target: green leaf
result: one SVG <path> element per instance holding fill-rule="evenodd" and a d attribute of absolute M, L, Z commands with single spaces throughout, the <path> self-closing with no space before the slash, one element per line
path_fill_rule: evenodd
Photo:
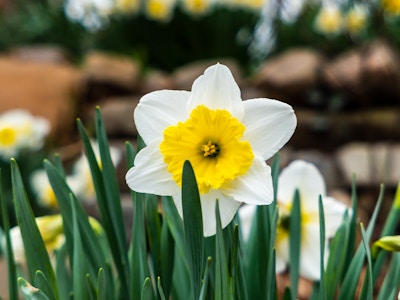
<path fill-rule="evenodd" d="M 72 283 L 70 275 L 70 268 L 66 266 L 67 256 L 66 246 L 65 244 L 60 248 L 54 251 L 56 266 L 55 265 L 56 276 L 60 298 L 62 300 L 70 300 L 69 295 L 72 291 Z"/>
<path fill-rule="evenodd" d="M 10 228 L 10 222 L 8 212 L 7 214 L 8 209 L 5 194 L 3 188 L 3 184 L 2 171 L 0 168 L 0 200 L 2 216 L 3 226 L 5 234 L 6 248 L 7 267 L 7 271 L 9 299 L 12 300 L 18 300 L 18 289 L 17 276 L 17 272 L 14 259 L 14 254 L 12 248 L 10 236 L 9 232 Z"/>
<path fill-rule="evenodd" d="M 369 248 L 369 245 L 366 239 L 366 236 L 363 224 L 362 223 L 360 224 L 361 230 L 362 242 L 366 253 L 367 259 L 367 271 L 366 276 L 364 280 L 367 282 L 367 292 L 366 297 L 361 298 L 367 300 L 372 300 L 373 298 L 373 290 L 372 271 L 372 267 L 371 256 Z"/>
<path fill-rule="evenodd" d="M 190 275 L 194 299 L 198 299 L 200 294 L 201 288 L 202 270 L 204 262 L 203 224 L 200 197 L 194 171 L 189 161 L 185 161 L 183 168 L 182 181 L 182 204 L 184 227 L 186 249 L 189 265 Z"/>
<path fill-rule="evenodd" d="M 125 231 L 118 187 L 116 180 L 115 170 L 111 158 L 107 139 L 101 114 L 99 109 L 96 110 L 96 130 L 101 160 L 101 170 L 100 168 L 89 138 L 80 120 L 78 120 L 78 127 L 89 164 L 95 190 L 98 205 L 102 219 L 104 228 L 110 243 L 111 252 L 114 260 L 117 271 L 121 280 L 121 292 L 127 297 L 129 297 L 130 268 L 128 267 L 128 258 L 126 248 L 126 242 Z"/>
<path fill-rule="evenodd" d="M 72 270 L 73 288 L 74 298 L 79 299 L 88 299 L 88 290 L 86 284 L 86 276 L 87 272 L 86 261 L 83 249 L 80 231 L 79 228 L 76 210 L 74 201 L 71 199 L 72 212 L 73 224 L 73 238 L 74 236 L 73 245 L 73 259 Z"/>
<path fill-rule="evenodd" d="M 161 282 L 165 296 L 168 300 L 170 294 L 172 282 L 172 272 L 174 263 L 175 243 L 166 221 L 164 221 L 162 225 L 161 238 Z"/>
<path fill-rule="evenodd" d="M 325 269 L 324 265 L 325 259 L 325 221 L 324 208 L 322 202 L 322 198 L 320 194 L 318 203 L 319 205 L 319 215 L 320 237 L 320 276 L 319 295 L 319 299 L 321 300 L 325 300 L 326 298 L 325 283 Z"/>
<path fill-rule="evenodd" d="M 297 298 L 298 285 L 299 277 L 300 257 L 301 235 L 301 212 L 300 195 L 298 190 L 296 189 L 293 200 L 292 208 L 290 217 L 289 232 L 289 262 L 290 266 L 289 273 L 291 285 L 291 294 L 294 300 Z"/>
<path fill-rule="evenodd" d="M 71 260 L 71 265 L 73 265 L 73 247 L 74 243 L 73 226 L 73 213 L 71 203 L 71 198 L 73 200 L 82 239 L 81 238 L 86 259 L 86 266 L 91 278 L 97 278 L 98 270 L 103 268 L 107 276 L 108 281 L 113 282 L 109 259 L 105 257 L 109 255 L 107 248 L 104 244 L 104 237 L 95 233 L 89 222 L 88 216 L 74 195 L 63 177 L 55 167 L 50 162 L 45 160 L 44 165 L 49 178 L 50 183 L 57 198 L 60 210 L 63 220 L 63 226 L 66 239 L 68 253 Z M 109 289 L 110 297 L 114 294 L 112 289 Z"/>
<path fill-rule="evenodd" d="M 11 162 L 11 167 L 12 189 L 18 224 L 20 228 L 25 250 L 25 254 L 30 276 L 33 279 L 37 270 L 41 270 L 45 276 L 49 281 L 56 299 L 58 299 L 58 290 L 54 271 L 51 264 L 49 256 L 37 225 L 35 219 L 32 209 L 27 198 L 21 175 L 16 161 L 12 159 Z"/>
<path fill-rule="evenodd" d="M 107 290 L 108 286 L 110 283 L 106 281 L 106 277 L 105 274 L 104 269 L 100 268 L 98 273 L 97 288 L 97 300 L 107 300 L 107 294 L 108 296 Z"/>
<path fill-rule="evenodd" d="M 137 193 L 131 190 L 131 196 L 133 203 L 133 212 L 134 210 L 131 242 L 129 252 L 129 259 L 132 279 L 131 280 L 130 291 L 132 299 L 138 299 L 141 297 L 142 285 L 146 278 L 150 276 L 149 267 L 147 261 L 147 246 L 146 241 L 145 218 L 145 194 Z M 126 143 L 127 169 L 131 168 L 133 165 L 136 152 L 130 143 Z"/>
<path fill-rule="evenodd" d="M 389 268 L 385 274 L 385 276 L 382 285 L 380 286 L 379 293 L 377 299 L 378 300 L 395 299 L 393 298 L 395 297 L 391 296 L 391 293 L 397 292 L 400 285 L 400 253 L 393 253 L 391 259 L 389 263 Z"/>
<path fill-rule="evenodd" d="M 41 270 L 37 270 L 35 274 L 34 282 L 34 286 L 38 288 L 40 290 L 50 299 L 56 299 L 56 298 L 52 290 L 51 284 L 50 283 Z"/>
<path fill-rule="evenodd" d="M 27 281 L 23 278 L 22 277 L 18 278 L 18 284 L 22 293 L 24 297 L 24 299 L 31 300 L 50 300 L 42 291 L 33 286 Z"/>
<path fill-rule="evenodd" d="M 360 244 L 348 268 L 344 278 L 342 284 L 339 295 L 339 299 L 343 299 L 347 297 L 352 298 L 354 297 L 358 282 L 361 272 L 366 254 L 364 246 Z M 365 239 L 366 243 L 369 243 L 376 221 L 383 198 L 384 192 L 384 186 L 382 185 L 379 193 L 378 200 L 370 220 L 365 234 Z"/>
<path fill-rule="evenodd" d="M 217 199 L 216 206 L 216 224 L 217 228 L 215 240 L 216 238 L 215 269 L 215 300 L 225 300 L 229 299 L 229 282 L 230 280 L 228 272 L 228 261 L 227 263 L 225 244 L 221 223 L 220 217 L 219 204 Z"/>
<path fill-rule="evenodd" d="M 153 290 L 150 278 L 146 278 L 143 285 L 141 296 L 141 300 L 152 300 L 154 299 Z"/>
<path fill-rule="evenodd" d="M 159 296 L 161 300 L 166 300 L 166 295 L 165 297 L 164 291 L 162 287 L 162 285 L 160 277 L 157 277 L 157 289 Z"/>
<path fill-rule="evenodd" d="M 206 265 L 203 279 L 202 283 L 201 292 L 199 298 L 199 300 L 206 300 L 208 287 L 210 279 L 210 267 L 212 259 L 211 257 L 208 257 L 206 263 Z"/>
<path fill-rule="evenodd" d="M 150 251 L 152 264 L 153 272 L 155 278 L 162 275 L 161 272 L 161 230 L 160 215 L 158 211 L 158 196 L 147 194 L 145 195 L 146 217 L 146 223 L 148 246 Z"/>

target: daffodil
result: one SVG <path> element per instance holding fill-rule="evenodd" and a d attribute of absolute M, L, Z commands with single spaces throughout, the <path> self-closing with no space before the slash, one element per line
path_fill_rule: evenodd
<path fill-rule="evenodd" d="M 0 115 L 0 156 L 7 159 L 17 155 L 23 150 L 39 150 L 43 145 L 45 138 L 49 132 L 50 128 L 48 121 L 41 117 L 36 117 L 32 115 L 27 111 L 20 109 L 7 111 Z"/>
<path fill-rule="evenodd" d="M 93 182 L 91 174 L 90 167 L 86 156 L 83 152 L 79 157 L 74 163 L 72 167 L 72 173 L 67 176 L 67 182 L 71 189 L 80 201 L 87 202 L 95 199 L 96 193 Z M 115 147 L 110 147 L 110 153 L 114 166 L 117 166 L 121 158 L 121 152 Z M 97 142 L 93 140 L 92 139 L 91 143 L 100 169 L 102 167 Z"/>
<path fill-rule="evenodd" d="M 358 4 L 359 5 L 355 5 L 347 12 L 346 17 L 346 27 L 349 33 L 353 35 L 357 35 L 358 34 L 364 30 L 367 24 L 368 18 L 368 12 L 365 6 Z"/>
<path fill-rule="evenodd" d="M 182 0 L 181 2 L 183 9 L 187 12 L 192 15 L 201 15 L 209 11 L 209 10 L 211 6 L 211 1 L 209 0 Z"/>
<path fill-rule="evenodd" d="M 181 189 L 183 164 L 187 159 L 192 164 L 199 188 L 205 236 L 215 235 L 216 230 L 215 203 L 219 199 L 222 227 L 228 226 L 242 202 L 260 205 L 269 204 L 273 199 L 273 192 L 270 168 L 264 161 L 276 153 L 291 138 L 296 126 L 296 119 L 292 107 L 279 101 L 262 98 L 242 101 L 239 88 L 228 68 L 220 63 L 208 68 L 203 75 L 196 79 L 190 92 L 165 90 L 152 92 L 142 97 L 134 113 L 135 124 L 146 145 L 137 155 L 134 162 L 135 166 L 127 172 L 126 180 L 129 187 L 138 192 L 172 196 L 179 212 L 182 217 L 182 208 Z"/>
<path fill-rule="evenodd" d="M 57 208 L 58 206 L 57 199 L 48 179 L 47 174 L 44 170 L 38 170 L 33 172 L 31 176 L 31 183 L 32 189 L 36 195 L 36 199 L 41 206 L 49 208 Z"/>
<path fill-rule="evenodd" d="M 166 22 L 170 20 L 173 14 L 173 11 L 175 7 L 176 1 L 174 0 L 148 0 L 146 1 L 145 2 L 145 12 L 148 17 L 149 18 L 158 21 Z"/>
<path fill-rule="evenodd" d="M 344 18 L 342 13 L 339 7 L 335 5 L 329 4 L 331 5 L 323 5 L 320 10 L 316 17 L 315 22 L 315 26 L 316 30 L 323 34 L 328 35 L 337 35 L 343 31 L 344 23 Z"/>
<path fill-rule="evenodd" d="M 382 8 L 383 6 L 384 11 L 391 15 L 398 15 L 400 12 L 400 1 L 398 0 L 382 0 L 381 2 Z"/>
<path fill-rule="evenodd" d="M 341 224 L 345 212 L 347 208 L 344 204 L 327 195 L 324 178 L 317 168 L 312 164 L 298 159 L 282 170 L 278 180 L 278 191 L 277 195 L 278 201 L 279 216 L 276 243 L 276 266 L 278 272 L 284 271 L 289 261 L 289 230 L 287 220 L 290 219 L 291 208 L 294 194 L 296 189 L 299 191 L 301 208 L 301 245 L 300 274 L 312 280 L 318 280 L 320 277 L 320 242 L 319 209 L 318 200 L 321 195 L 324 210 L 325 226 L 325 234 L 327 241 L 332 238 Z"/>
<path fill-rule="evenodd" d="M 126 13 L 135 13 L 139 11 L 140 5 L 140 1 L 138 0 L 117 0 L 115 4 L 115 10 L 119 12 Z"/>
<path fill-rule="evenodd" d="M 54 215 L 48 215 L 40 217 L 35 218 L 36 222 L 44 243 L 49 254 L 52 255 L 54 251 L 60 248 L 65 242 L 65 237 L 63 229 L 63 224 L 62 217 L 59 213 Z M 10 237 L 12 242 L 12 246 L 15 262 L 18 264 L 25 264 L 25 253 L 24 246 L 20 229 L 18 226 L 16 226 L 10 229 Z M 89 217 L 89 221 L 95 233 L 100 235 L 103 231 L 102 227 L 96 219 Z"/>

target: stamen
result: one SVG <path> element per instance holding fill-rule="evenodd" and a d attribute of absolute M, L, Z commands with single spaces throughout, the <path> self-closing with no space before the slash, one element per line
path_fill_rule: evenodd
<path fill-rule="evenodd" d="M 214 144 L 210 141 L 208 141 L 208 143 L 201 146 L 201 149 L 204 153 L 204 157 L 208 157 L 209 156 L 214 157 L 218 154 L 219 150 L 218 146 Z"/>

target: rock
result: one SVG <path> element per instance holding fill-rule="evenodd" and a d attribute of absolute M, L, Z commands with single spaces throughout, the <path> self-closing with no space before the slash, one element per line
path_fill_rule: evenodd
<path fill-rule="evenodd" d="M 311 295 L 313 287 L 313 281 L 307 279 L 303 277 L 299 277 L 298 288 L 298 298 L 296 299 L 302 300 L 309 299 Z M 290 277 L 288 272 L 286 272 L 281 274 L 277 274 L 276 279 L 278 298 L 278 299 L 282 299 L 285 291 L 285 287 L 290 286 Z"/>
<path fill-rule="evenodd" d="M 131 59 L 126 57 L 113 55 L 97 52 L 92 52 L 86 56 L 83 67 L 83 71 L 88 84 L 88 96 L 89 100 L 97 100 L 103 97 L 125 94 L 134 92 L 137 88 L 139 84 L 139 74 L 140 70 L 138 65 Z"/>
<path fill-rule="evenodd" d="M 335 59 L 325 64 L 321 71 L 322 80 L 326 83 L 328 87 L 334 90 L 340 90 L 354 94 L 359 96 L 365 93 L 365 85 L 363 81 L 362 74 L 363 70 L 362 69 L 363 62 L 361 52 L 357 49 L 355 50 L 353 49 L 340 55 Z"/>
<path fill-rule="evenodd" d="M 253 81 L 256 86 L 261 88 L 272 94 L 272 97 L 281 98 L 291 103 L 297 98 L 292 97 L 298 95 L 302 96 L 308 91 L 316 86 L 319 80 L 319 69 L 323 61 L 322 56 L 316 51 L 309 49 L 297 48 L 285 52 L 267 60 L 261 67 L 259 72 L 254 76 Z M 279 94 L 283 95 L 280 97 Z"/>
<path fill-rule="evenodd" d="M 144 95 L 150 92 L 160 90 L 167 89 L 169 90 L 174 89 L 174 84 L 172 79 L 169 75 L 164 72 L 156 70 L 154 70 L 146 74 L 146 75 L 143 80 L 143 83 L 140 88 L 140 94 Z"/>
<path fill-rule="evenodd" d="M 235 61 L 227 59 L 220 59 L 222 60 L 214 61 L 216 60 L 198 61 L 194 62 L 181 67 L 175 70 L 172 75 L 172 79 L 174 83 L 174 89 L 182 90 L 186 90 L 190 91 L 192 87 L 194 80 L 204 73 L 207 68 L 217 63 L 218 62 L 227 66 L 228 66 L 231 71 L 236 82 L 240 85 L 243 79 L 241 71 L 239 65 Z"/>
<path fill-rule="evenodd" d="M 113 97 L 107 98 L 102 101 L 99 106 L 101 110 L 107 134 L 111 138 L 129 137 L 130 138 L 136 137 L 137 133 L 133 118 L 133 112 L 139 101 L 139 96 L 131 96 L 129 97 Z M 95 115 L 95 107 L 90 106 L 86 109 L 87 113 L 86 119 L 90 119 L 89 123 L 93 123 Z"/>
<path fill-rule="evenodd" d="M 65 144 L 69 142 L 71 138 L 71 133 L 75 131 L 75 124 L 77 97 L 81 90 L 82 84 L 82 77 L 80 71 L 72 66 L 34 62 L 0 57 L 0 85 L 2 88 L 0 95 L 0 113 L 10 109 L 21 108 L 26 109 L 34 115 L 41 116 L 47 119 L 50 123 L 51 127 L 50 138 L 56 139 L 57 144 Z"/>
<path fill-rule="evenodd" d="M 336 154 L 338 165 L 348 185 L 351 185 L 353 174 L 356 176 L 356 184 L 362 186 L 372 186 L 377 188 L 380 184 L 384 184 L 389 187 L 395 188 L 400 179 L 400 144 L 392 144 L 384 142 L 368 143 L 354 142 L 341 147 L 338 149 Z"/>
<path fill-rule="evenodd" d="M 34 61 L 44 63 L 48 63 L 65 64 L 69 63 L 68 54 L 62 49 L 60 47 L 47 45 L 41 45 L 39 46 L 23 46 L 14 48 L 10 50 L 9 55 L 12 58 L 29 61 Z"/>
<path fill-rule="evenodd" d="M 399 54 L 388 44 L 382 41 L 375 41 L 368 46 L 364 56 L 362 69 L 363 79 L 363 84 L 364 88 L 378 96 L 377 101 L 381 102 L 385 98 L 393 104 L 400 94 L 400 65 Z"/>

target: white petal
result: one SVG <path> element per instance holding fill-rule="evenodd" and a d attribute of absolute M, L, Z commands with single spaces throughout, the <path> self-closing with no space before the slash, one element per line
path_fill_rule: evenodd
<path fill-rule="evenodd" d="M 238 211 L 238 215 L 240 220 L 240 227 L 242 235 L 244 241 L 247 241 L 250 234 L 254 218 L 254 217 L 257 207 L 256 205 L 242 205 Z"/>
<path fill-rule="evenodd" d="M 326 233 L 325 234 L 327 238 L 332 238 L 342 223 L 344 214 L 348 207 L 344 204 L 331 197 L 324 197 L 323 202 L 325 222 L 325 229 Z"/>
<path fill-rule="evenodd" d="M 277 273 L 281 273 L 285 271 L 287 267 L 289 260 L 289 242 L 288 235 L 284 236 L 286 237 L 277 237 L 276 241 L 280 241 L 276 243 L 276 271 Z"/>
<path fill-rule="evenodd" d="M 216 199 L 220 200 L 219 201 L 219 205 L 221 222 L 222 228 L 225 228 L 233 219 L 241 203 L 227 197 L 225 197 L 218 191 L 214 190 L 207 194 L 200 195 L 202 211 L 203 223 L 203 235 L 206 237 L 211 236 L 216 234 L 216 220 L 215 211 Z M 182 208 L 182 200 L 180 192 L 173 197 L 176 206 L 182 218 L 183 215 Z"/>
<path fill-rule="evenodd" d="M 159 150 L 159 140 L 148 145 L 137 154 L 134 162 L 135 166 L 128 170 L 126 177 L 126 181 L 129 187 L 136 192 L 147 193 L 166 196 L 176 194 L 180 188 L 172 178 L 172 175 L 167 171 L 167 166 L 164 162 L 161 154 Z"/>
<path fill-rule="evenodd" d="M 229 68 L 221 64 L 217 64 L 208 68 L 203 75 L 196 79 L 192 87 L 192 94 L 190 98 L 189 111 L 193 110 L 197 106 L 202 104 L 211 109 L 224 109 L 229 111 L 235 117 L 240 120 L 243 118 L 244 110 L 239 87 L 235 81 Z"/>
<path fill-rule="evenodd" d="M 162 137 L 164 129 L 169 126 L 177 124 L 180 121 L 184 121 L 189 117 L 189 113 L 187 109 L 188 101 L 190 94 L 188 91 L 182 91 L 162 90 L 149 93 L 142 97 L 134 112 L 134 120 L 138 131 L 146 144 L 150 143 L 154 140 Z"/>
<path fill-rule="evenodd" d="M 285 145 L 293 134 L 297 123 L 296 117 L 291 106 L 285 103 L 278 101 L 264 98 L 248 100 L 243 102 L 245 113 L 242 122 L 246 127 L 244 138 L 250 142 L 255 152 L 259 152 L 265 160 L 271 157 L 281 148 Z"/>
<path fill-rule="evenodd" d="M 273 190 L 271 172 L 270 168 L 261 157 L 255 157 L 252 165 L 246 174 L 240 176 L 222 188 L 221 187 L 222 193 L 233 198 L 234 200 L 248 204 L 267 205 L 273 201 Z"/>
<path fill-rule="evenodd" d="M 300 193 L 302 209 L 308 212 L 319 212 L 318 203 L 319 195 L 325 196 L 326 192 L 325 182 L 320 172 L 313 164 L 300 160 L 296 160 L 291 163 L 285 168 L 282 171 L 278 180 L 278 200 L 282 203 L 288 204 L 292 202 L 295 190 L 298 189 Z"/>
<path fill-rule="evenodd" d="M 320 280 L 320 250 L 319 227 L 319 223 L 313 223 L 305 225 L 303 228 L 302 234 L 305 234 L 301 238 L 300 270 L 300 274 L 305 277 L 312 280 Z"/>

